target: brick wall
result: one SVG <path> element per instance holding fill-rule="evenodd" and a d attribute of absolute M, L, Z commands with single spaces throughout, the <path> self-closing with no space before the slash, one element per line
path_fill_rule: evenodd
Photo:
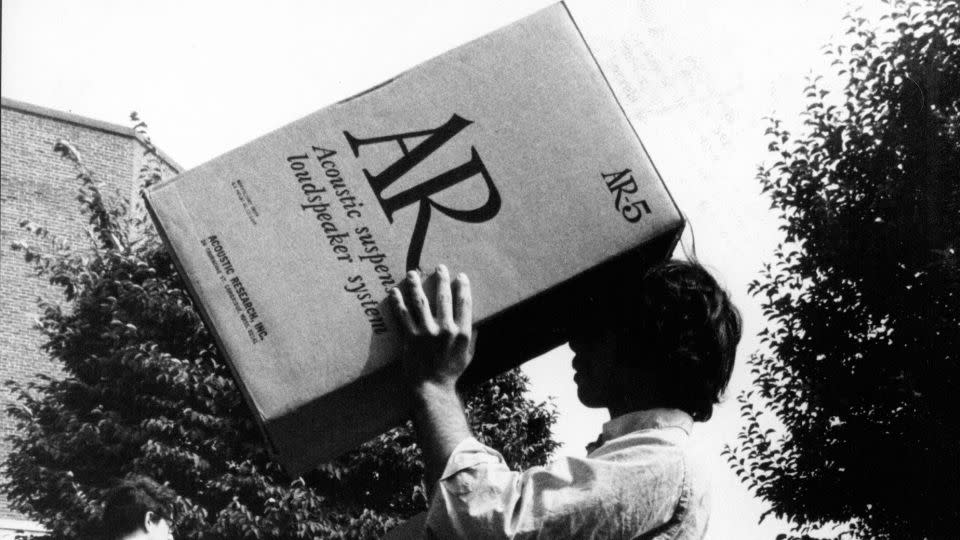
<path fill-rule="evenodd" d="M 59 300 L 59 290 L 36 276 L 21 254 L 10 249 L 13 242 L 32 240 L 31 235 L 21 229 L 19 222 L 28 219 L 46 228 L 59 237 L 67 239 L 75 249 L 88 249 L 90 241 L 85 232 L 86 222 L 76 198 L 78 185 L 76 165 L 52 151 L 56 142 L 61 138 L 74 146 L 87 166 L 104 185 L 104 196 L 130 198 L 138 189 L 136 179 L 143 160 L 144 148 L 131 129 L 4 99 L 0 113 L 2 120 L 0 178 L 0 380 L 29 381 L 38 373 L 57 375 L 60 370 L 40 349 L 44 337 L 33 327 L 37 316 L 37 300 Z M 4 411 L 13 399 L 5 386 L 0 391 L 0 462 L 5 461 L 10 448 L 6 439 L 16 428 Z M 5 499 L 0 496 L 0 520 L 23 518 L 9 509 Z M 180 167 L 167 158 L 162 167 L 166 176 L 174 174 Z"/>

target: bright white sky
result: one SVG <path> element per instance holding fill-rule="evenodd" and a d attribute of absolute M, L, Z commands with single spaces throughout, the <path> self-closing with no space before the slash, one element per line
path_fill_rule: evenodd
<path fill-rule="evenodd" d="M 2 5 L 2 94 L 6 97 L 122 124 L 133 109 L 149 122 L 154 141 L 183 165 L 190 168 L 286 123 L 374 85 L 429 58 L 550 4 L 549 0 L 445 1 L 239 1 L 5 0 Z M 715 471 L 714 511 L 708 539 L 773 539 L 785 527 L 772 519 L 756 524 L 764 507 L 741 486 L 719 456 L 723 444 L 735 442 L 739 421 L 734 395 L 750 384 L 744 360 L 759 346 L 755 336 L 764 323 L 757 302 L 746 294 L 746 283 L 755 277 L 779 240 L 775 221 L 754 177 L 757 164 L 766 158 L 762 116 L 773 113 L 794 120 L 800 111 L 803 76 L 826 65 L 818 48 L 843 30 L 844 5 L 834 0 L 622 1 L 604 3 L 572 0 L 569 5 L 620 95 L 647 149 L 694 229 L 700 260 L 715 270 L 743 311 L 747 325 L 728 401 L 696 434 Z M 581 454 L 607 416 L 578 406 L 572 381 L 571 354 L 565 346 L 526 365 L 537 397 L 555 396 L 561 416 L 554 432 L 569 454 Z"/>

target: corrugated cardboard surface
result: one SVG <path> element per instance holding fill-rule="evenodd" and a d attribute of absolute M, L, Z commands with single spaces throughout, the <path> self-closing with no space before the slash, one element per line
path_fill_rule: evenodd
<path fill-rule="evenodd" d="M 366 93 L 324 109 L 152 189 L 146 196 L 152 213 L 282 461 L 292 474 L 345 451 L 396 424 L 403 417 L 402 393 L 392 366 L 398 337 L 384 299 L 388 288 L 402 279 L 408 263 L 429 270 L 441 262 L 471 275 L 478 324 L 500 329 L 487 336 L 489 350 L 504 349 L 496 343 L 531 314 L 548 316 L 565 305 L 562 298 L 583 293 L 585 280 L 603 279 L 625 257 L 655 258 L 668 252 L 682 224 L 679 213 L 564 6 L 559 4 L 434 59 Z M 562 336 L 545 323 L 518 352 L 530 353 L 556 343 Z M 511 359 L 475 370 L 485 376 L 516 363 Z"/>

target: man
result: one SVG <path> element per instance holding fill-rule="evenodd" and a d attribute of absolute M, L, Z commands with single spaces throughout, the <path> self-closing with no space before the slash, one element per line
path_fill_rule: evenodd
<path fill-rule="evenodd" d="M 112 540 L 173 540 L 171 529 L 171 520 L 175 495 L 172 490 L 147 477 L 141 476 L 131 476 L 121 482 L 108 493 L 103 515 L 103 525 L 106 538 Z"/>
<path fill-rule="evenodd" d="M 412 393 L 414 421 L 425 459 L 425 480 L 432 497 L 426 521 L 427 538 L 604 538 L 687 539 L 703 537 L 709 516 L 707 478 L 689 454 L 688 437 L 694 420 L 707 421 L 730 378 L 741 329 L 740 316 L 721 287 L 699 264 L 672 260 L 649 271 L 638 288 L 615 301 L 603 302 L 583 315 L 584 327 L 570 339 L 579 398 L 587 407 L 606 407 L 612 416 L 585 458 L 567 458 L 522 472 L 510 471 L 499 454 L 472 438 L 455 386 L 472 356 L 472 317 L 470 285 L 464 273 L 452 280 L 445 266 L 437 268 L 438 288 L 432 313 L 418 273 L 410 272 L 399 290 L 391 291 L 391 299 L 407 339 L 402 368 Z"/>

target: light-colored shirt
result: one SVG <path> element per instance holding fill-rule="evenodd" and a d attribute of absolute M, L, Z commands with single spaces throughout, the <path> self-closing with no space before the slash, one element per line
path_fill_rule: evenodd
<path fill-rule="evenodd" d="M 693 421 L 685 412 L 674 409 L 652 409 L 622 415 L 604 424 L 599 446 L 583 458 L 567 457 L 541 467 L 534 467 L 521 473 L 510 470 L 499 453 L 470 438 L 461 442 L 450 457 L 438 484 L 427 515 L 425 534 L 427 538 L 542 538 L 678 540 L 700 539 L 704 536 L 709 515 L 707 475 L 691 456 L 688 443 Z"/>

